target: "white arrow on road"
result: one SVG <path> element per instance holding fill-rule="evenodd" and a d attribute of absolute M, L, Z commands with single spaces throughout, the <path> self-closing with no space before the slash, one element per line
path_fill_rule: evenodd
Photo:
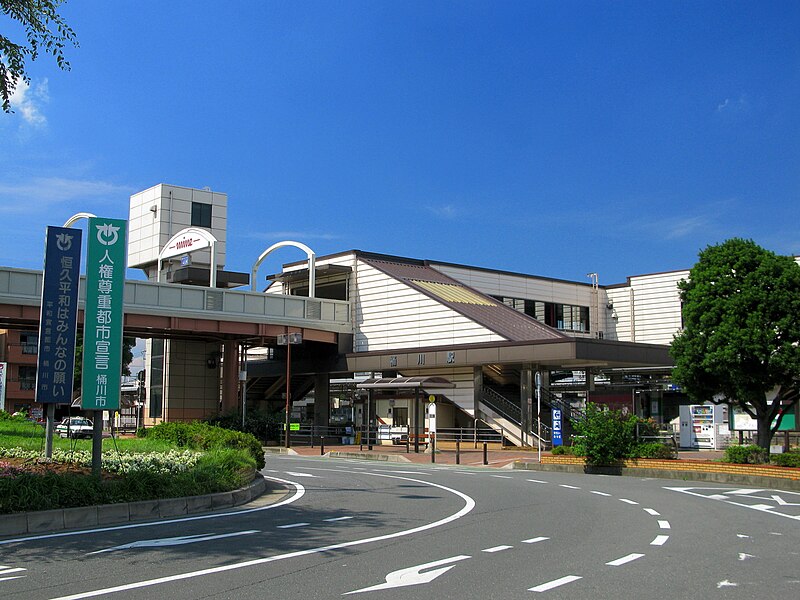
<path fill-rule="evenodd" d="M 146 540 L 142 540 L 89 553 L 89 555 L 133 548 L 156 547 L 160 547 L 180 545 L 231 537 L 259 533 L 259 530 L 249 530 L 225 534 L 211 535 L 195 535 Z"/>
<path fill-rule="evenodd" d="M 463 555 L 453 557 L 391 572 L 386 577 L 385 583 L 349 592 L 343 595 L 394 588 L 429 583 L 441 575 L 453 568 L 454 565 L 438 569 L 433 568 L 453 563 L 471 558 L 471 556 Z M 435 569 L 422 573 L 423 569 Z"/>
<path fill-rule="evenodd" d="M 777 495 L 771 495 L 772 499 L 776 501 L 779 505 L 784 506 L 800 506 L 800 503 L 791 503 L 784 500 L 781 496 Z"/>

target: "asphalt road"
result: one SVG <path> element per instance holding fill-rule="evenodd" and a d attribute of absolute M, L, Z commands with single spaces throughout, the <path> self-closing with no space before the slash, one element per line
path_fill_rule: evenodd
<path fill-rule="evenodd" d="M 50 535 L 0 539 L 0 599 L 106 598 L 243 599 L 390 598 L 418 599 L 597 598 L 710 598 L 783 599 L 800 597 L 800 493 L 677 481 L 429 465 L 410 465 L 268 455 L 265 475 L 283 483 L 289 491 L 276 503 L 265 500 L 213 515 Z"/>

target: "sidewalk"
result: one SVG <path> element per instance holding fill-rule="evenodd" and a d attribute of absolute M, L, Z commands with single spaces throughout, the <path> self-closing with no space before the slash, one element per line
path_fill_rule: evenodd
<path fill-rule="evenodd" d="M 323 449 L 325 454 L 357 458 L 421 464 L 429 464 L 433 462 L 430 453 L 425 453 L 425 446 L 420 446 L 419 453 L 415 453 L 413 445 L 407 453 L 405 445 L 373 445 L 371 450 L 367 445 L 326 445 L 322 448 L 318 446 L 293 446 L 290 453 L 302 456 L 321 456 Z M 532 463 L 538 462 L 538 449 L 523 449 L 515 447 L 501 448 L 499 444 L 487 444 L 486 461 L 484 464 L 483 447 L 480 443 L 476 447 L 471 443 L 465 443 L 460 446 L 459 464 L 465 466 L 486 466 L 498 468 L 510 468 L 511 464 L 517 461 Z M 679 451 L 679 459 L 715 461 L 724 455 L 724 451 L 702 450 Z M 440 445 L 435 456 L 435 463 L 445 465 L 457 465 L 455 444 L 449 443 Z M 281 447 L 266 447 L 266 453 L 285 453 L 285 449 Z M 550 456 L 550 451 L 543 451 L 541 456 Z"/>

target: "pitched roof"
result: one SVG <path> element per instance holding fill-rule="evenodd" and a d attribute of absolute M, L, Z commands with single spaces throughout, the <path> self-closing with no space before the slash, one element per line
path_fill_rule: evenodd
<path fill-rule="evenodd" d="M 428 265 L 417 261 L 405 262 L 361 255 L 360 259 L 365 263 L 459 313 L 471 320 L 510 341 L 529 341 L 567 338 L 568 336 L 504 304 L 493 298 L 465 285 Z"/>

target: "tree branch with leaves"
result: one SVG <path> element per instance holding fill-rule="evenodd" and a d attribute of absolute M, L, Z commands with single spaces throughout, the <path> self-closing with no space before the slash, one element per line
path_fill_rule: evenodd
<path fill-rule="evenodd" d="M 731 403 L 738 406 L 757 421 L 757 444 L 768 451 L 772 437 L 780 426 L 784 415 L 797 405 L 800 388 L 800 266 L 791 257 L 781 256 L 762 248 L 750 240 L 734 238 L 702 251 L 688 278 L 679 283 L 684 328 L 672 342 L 671 352 L 676 364 L 673 376 L 695 402 Z"/>
<path fill-rule="evenodd" d="M 25 40 L 14 41 L 0 32 L 0 99 L 2 103 L 2 110 L 7 113 L 12 112 L 10 100 L 19 82 L 30 83 L 30 77 L 26 69 L 26 61 L 35 61 L 42 52 L 54 57 L 59 68 L 66 71 L 70 70 L 70 65 L 64 54 L 64 48 L 69 44 L 78 47 L 77 35 L 66 23 L 57 10 L 64 0 L 0 0 L 0 11 L 10 19 L 19 23 L 24 30 Z"/>

